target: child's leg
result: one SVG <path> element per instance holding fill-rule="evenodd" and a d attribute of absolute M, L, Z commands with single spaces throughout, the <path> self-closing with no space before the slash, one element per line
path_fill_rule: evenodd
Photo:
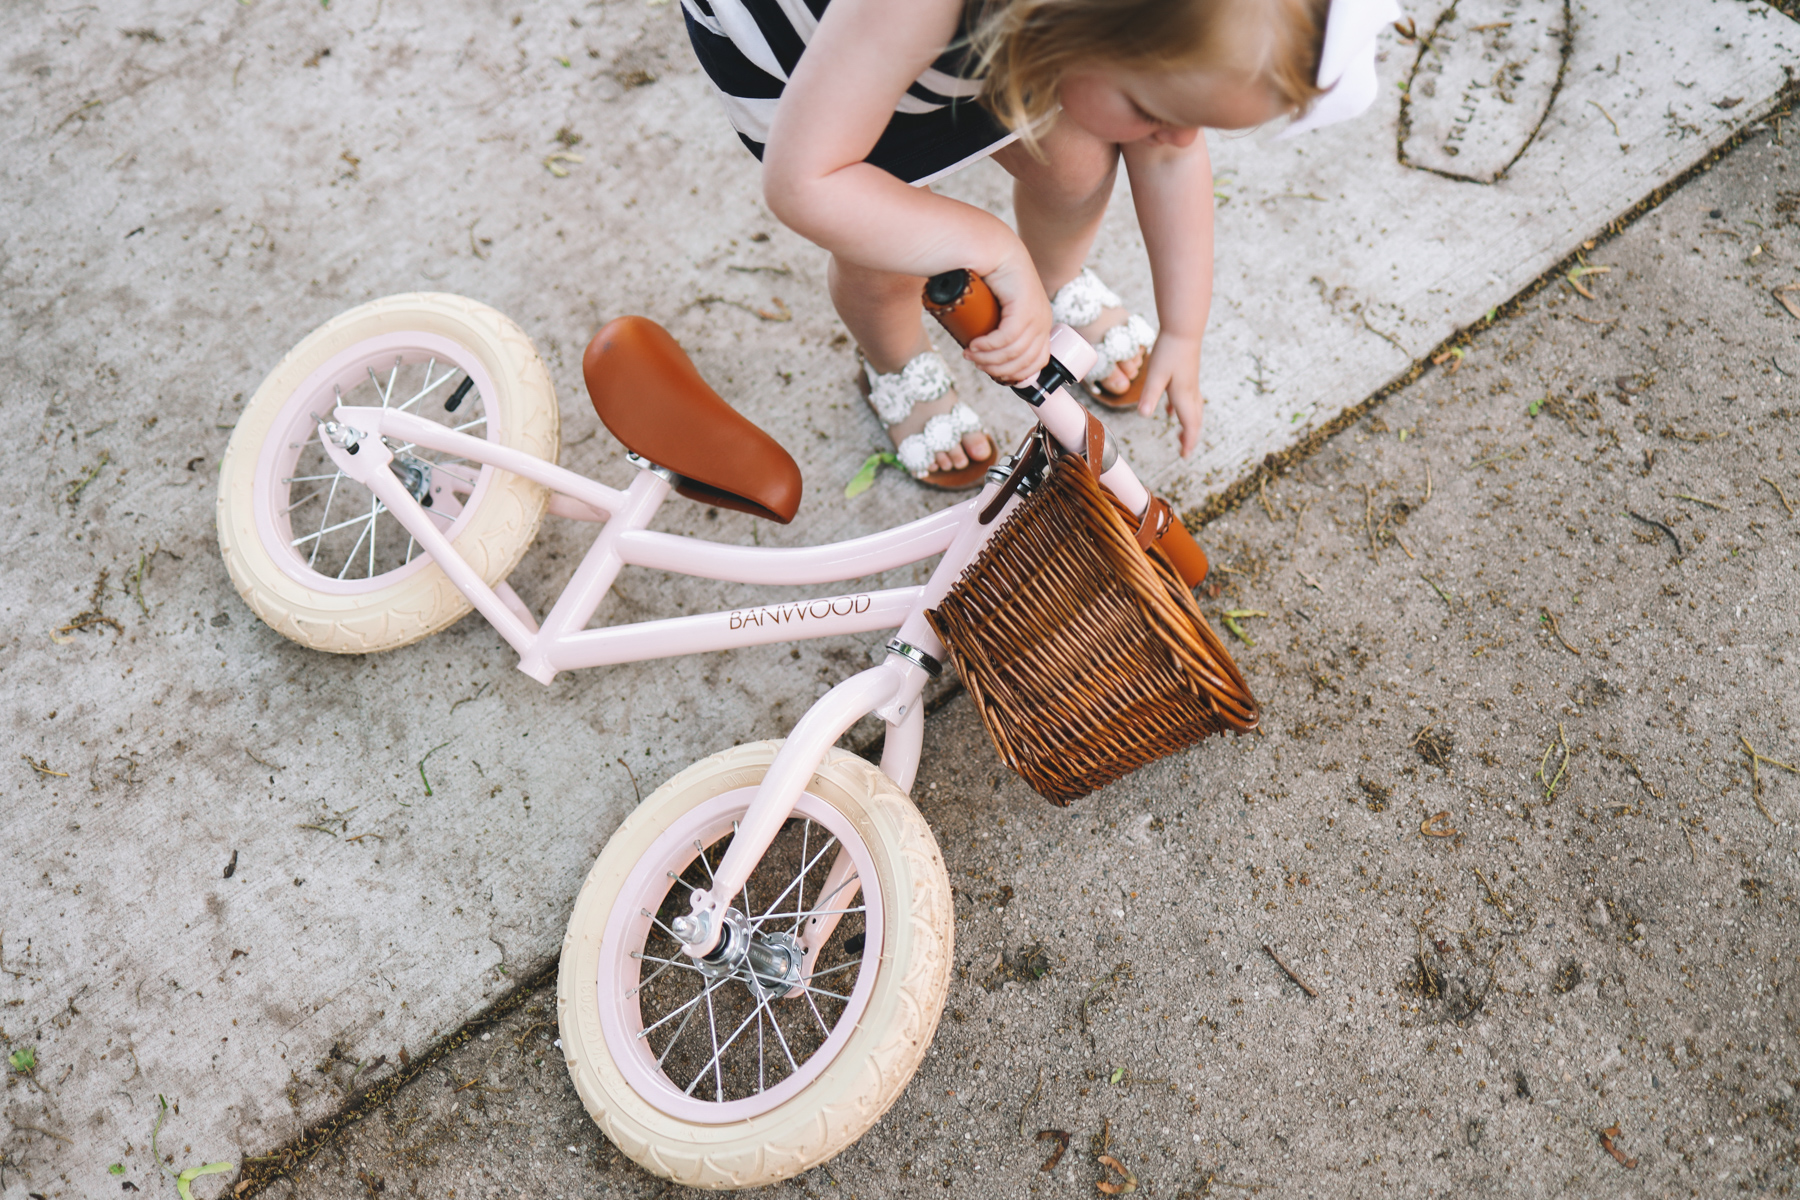
<path fill-rule="evenodd" d="M 870 270 L 832 256 L 828 284 L 836 310 L 872 368 L 880 375 L 898 372 L 915 357 L 931 348 L 922 324 L 921 294 L 924 278 Z M 950 411 L 957 399 L 954 389 L 934 401 L 917 404 L 906 419 L 888 428 L 896 447 L 907 436 L 920 432 L 931 417 Z M 960 444 L 937 455 L 937 470 L 967 468 L 970 458 L 983 459 L 991 452 L 987 433 L 967 433 Z"/>
<path fill-rule="evenodd" d="M 1057 122 L 1040 144 L 1046 160 L 1038 161 L 1018 142 L 997 151 L 993 158 L 1014 177 L 1015 212 L 1019 235 L 1031 254 L 1047 294 L 1052 296 L 1082 271 L 1113 191 L 1120 154 L 1116 145 L 1100 139 L 1066 120 Z M 1142 355 L 1120 364 L 1101 384 L 1108 392 L 1124 393 L 1142 365 Z M 1077 331 L 1097 343 L 1106 330 L 1125 321 L 1128 315 L 1123 308 L 1108 308 L 1097 320 Z"/>

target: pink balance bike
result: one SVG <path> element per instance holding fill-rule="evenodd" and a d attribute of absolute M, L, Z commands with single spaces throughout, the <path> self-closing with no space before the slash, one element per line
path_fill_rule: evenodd
<path fill-rule="evenodd" d="M 546 685 L 563 670 L 827 636 L 894 630 L 884 661 L 828 690 L 781 741 L 734 746 L 699 761 L 654 790 L 611 836 L 577 897 L 559 964 L 560 1031 L 568 1067 L 587 1109 L 616 1145 L 651 1172 L 690 1186 L 736 1189 L 789 1178 L 835 1155 L 869 1129 L 898 1097 L 928 1049 L 947 994 L 954 910 L 936 839 L 908 797 L 923 744 L 922 690 L 946 654 L 926 618 L 1000 524 L 992 511 L 1016 464 L 1001 462 L 977 496 L 890 531 L 816 548 L 759 548 L 717 544 L 647 529 L 670 492 L 787 522 L 802 496 L 799 470 L 781 447 L 716 396 L 665 330 L 640 317 L 609 323 L 588 347 L 583 372 L 600 418 L 630 453 L 637 474 L 622 491 L 558 467 L 558 412 L 549 375 L 524 332 L 495 310 L 453 295 L 410 293 L 359 306 L 315 330 L 270 373 L 241 416 L 224 457 L 217 515 L 222 556 L 242 597 L 266 624 L 305 646 L 345 654 L 403 647 L 478 610 L 520 655 L 519 669 Z M 590 629 L 588 625 L 624 565 L 747 584 L 809 586 L 865 577 L 941 555 L 927 584 Z M 540 623 L 507 584 L 546 512 L 600 527 L 573 578 Z M 1050 435 L 1073 451 L 1083 447 L 1091 419 L 1071 393 L 1095 355 L 1079 334 L 1058 326 L 1050 365 L 1034 386 L 1019 388 Z M 955 271 L 927 285 L 932 311 L 965 343 L 997 320 L 992 297 L 977 278 Z M 1100 479 L 1131 512 L 1162 516 L 1165 550 L 1203 576 L 1205 556 L 1119 457 Z M 834 746 L 844 732 L 869 713 L 887 722 L 880 769 Z"/>

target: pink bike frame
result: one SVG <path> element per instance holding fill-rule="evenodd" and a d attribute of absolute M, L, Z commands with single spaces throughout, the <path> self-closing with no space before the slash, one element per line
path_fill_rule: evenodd
<path fill-rule="evenodd" d="M 978 516 L 1000 485 L 990 481 L 978 495 L 926 518 L 867 537 L 816 547 L 756 549 L 649 531 L 647 527 L 671 490 L 674 473 L 641 459 L 633 484 L 619 491 L 538 458 L 394 409 L 340 405 L 320 434 L 325 451 L 340 470 L 368 488 L 520 656 L 519 669 L 546 685 L 561 671 L 785 641 L 898 629 L 883 662 L 834 686 L 796 723 L 766 775 L 708 889 L 694 892 L 691 903 L 705 935 L 686 952 L 704 955 L 717 943 L 722 915 L 780 829 L 826 751 L 860 718 L 874 713 L 888 725 L 881 767 L 903 790 L 911 790 L 923 744 L 921 691 L 946 652 L 924 616 L 954 584 L 1000 520 L 983 525 Z M 550 513 L 603 526 L 573 576 L 540 625 L 505 581 L 492 587 L 468 564 L 392 471 L 390 442 L 410 443 L 524 477 L 551 489 Z M 623 566 L 636 566 L 743 584 L 810 585 L 858 579 L 942 555 L 924 586 L 851 593 L 594 629 L 587 627 Z M 1085 437 L 1086 411 L 1063 389 L 1040 404 L 1037 417 L 1062 445 L 1079 450 Z M 1052 338 L 1052 353 L 1079 376 L 1091 366 L 1095 353 L 1085 340 L 1060 325 Z M 1101 478 L 1133 510 L 1142 513 L 1150 498 L 1122 456 Z M 810 922 L 802 942 L 810 954 L 825 943 L 836 917 Z M 857 887 L 842 853 L 831 871 L 831 887 L 847 883 L 845 904 Z"/>

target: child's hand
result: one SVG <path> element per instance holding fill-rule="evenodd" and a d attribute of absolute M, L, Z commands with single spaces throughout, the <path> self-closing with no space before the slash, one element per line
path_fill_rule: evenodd
<path fill-rule="evenodd" d="M 1165 331 L 1160 333 L 1144 367 L 1145 381 L 1138 413 L 1149 418 L 1155 414 L 1158 400 L 1166 390 L 1170 407 L 1181 424 L 1180 452 L 1183 458 L 1190 456 L 1197 446 L 1201 429 L 1204 400 L 1199 390 L 1200 338 L 1172 334 Z"/>
<path fill-rule="evenodd" d="M 1048 300 L 1037 273 L 1021 245 L 1019 253 L 983 277 L 1001 305 L 1001 322 L 995 330 L 972 341 L 963 355 L 997 381 L 1008 384 L 1021 384 L 1034 380 L 1049 360 L 1049 337 L 1053 323 Z"/>

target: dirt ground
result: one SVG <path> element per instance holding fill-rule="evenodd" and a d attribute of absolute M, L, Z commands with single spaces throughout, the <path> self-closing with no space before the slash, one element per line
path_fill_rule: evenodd
<path fill-rule="evenodd" d="M 955 981 L 934 1048 L 901 1100 L 861 1143 L 770 1194 L 817 1197 L 1094 1195 L 1129 1182 L 1098 1159 L 1112 1156 L 1146 1196 L 1551 1195 L 1627 1197 L 1788 1193 L 1796 1182 L 1799 774 L 1794 722 L 1800 563 L 1800 320 L 1771 294 L 1800 280 L 1800 154 L 1765 131 L 1588 257 L 1592 272 L 1549 287 L 1202 533 L 1216 564 L 1206 606 L 1239 614 L 1238 659 L 1265 708 L 1266 736 L 1207 742 L 1064 810 L 1042 802 L 999 765 L 965 696 L 933 715 L 917 797 L 946 853 L 957 902 Z M 556 1053 L 553 983 L 525 990 L 258 1193 L 275 1196 L 682 1196 L 614 1151 L 584 1114 Z"/>

